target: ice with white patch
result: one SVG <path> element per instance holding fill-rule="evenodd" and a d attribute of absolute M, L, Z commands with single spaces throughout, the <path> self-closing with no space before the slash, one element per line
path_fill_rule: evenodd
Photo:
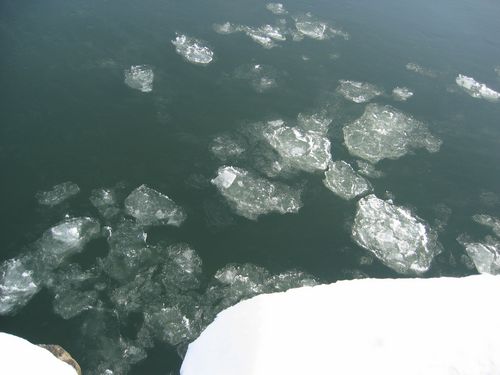
<path fill-rule="evenodd" d="M 488 87 L 484 84 L 476 81 L 474 78 L 459 74 L 456 79 L 456 83 L 467 93 L 471 96 L 475 98 L 484 99 L 491 102 L 500 102 L 500 93 Z"/>
<path fill-rule="evenodd" d="M 464 239 L 461 235 L 457 240 L 464 246 L 467 253 L 472 260 L 478 272 L 484 274 L 500 275 L 500 240 L 491 236 L 486 236 L 483 242 L 475 242 Z"/>
<path fill-rule="evenodd" d="M 370 195 L 359 200 L 352 230 L 352 237 L 357 244 L 370 251 L 386 265 L 401 274 L 422 274 L 428 270 L 434 257 L 441 252 L 441 246 L 438 241 L 437 234 L 427 223 L 407 209 L 378 198 L 374 195 Z"/>
<path fill-rule="evenodd" d="M 369 181 L 357 174 L 350 165 L 344 161 L 337 161 L 329 163 L 328 169 L 325 173 L 324 184 L 327 188 L 343 199 L 349 200 L 361 195 L 365 194 L 371 191 L 372 187 Z"/>
<path fill-rule="evenodd" d="M 135 89 L 145 93 L 151 92 L 153 89 L 154 73 L 151 67 L 147 65 L 134 65 L 124 71 L 124 81 L 126 85 L 133 89 Z"/>
<path fill-rule="evenodd" d="M 264 294 L 238 304 L 221 312 L 216 318 L 189 347 L 181 368 L 181 375 L 221 375 L 282 374 L 295 375 L 310 374 L 435 375 L 450 374 L 459 375 L 500 374 L 500 319 L 500 299 L 494 297 L 500 289 L 500 276 L 476 275 L 462 278 L 408 279 L 366 279 L 338 282 L 333 284 L 293 289 L 285 293 Z"/>
<path fill-rule="evenodd" d="M 32 271 L 26 268 L 21 259 L 14 258 L 4 261 L 0 266 L 0 315 L 6 315 L 15 313 L 20 308 L 24 306 L 38 291 L 40 287 L 37 282 L 35 282 Z"/>
<path fill-rule="evenodd" d="M 272 182 L 243 169 L 230 166 L 224 166 L 219 169 L 216 177 L 211 181 L 234 209 L 238 214 L 249 219 L 255 220 L 261 215 L 276 212 L 283 214 L 288 213 L 296 213 L 302 205 L 300 197 L 300 192 L 278 182 Z"/>
<path fill-rule="evenodd" d="M 286 14 L 287 12 L 283 4 L 281 3 L 270 3 L 266 4 L 266 9 L 273 13 L 273 14 L 280 15 Z"/>
<path fill-rule="evenodd" d="M 72 182 L 68 181 L 54 186 L 48 191 L 37 192 L 36 196 L 39 204 L 49 206 L 55 206 L 72 197 L 76 195 L 80 192 L 79 186 Z"/>
<path fill-rule="evenodd" d="M 369 101 L 378 96 L 382 95 L 384 93 L 374 85 L 369 83 L 363 82 L 354 81 L 346 80 L 340 80 L 339 82 L 340 84 L 338 88 L 339 93 L 346 99 L 351 101 L 355 103 L 364 103 Z"/>
<path fill-rule="evenodd" d="M 125 200 L 125 209 L 128 214 L 136 219 L 139 224 L 144 225 L 168 225 L 179 226 L 183 223 L 187 216 L 183 209 L 167 196 L 145 185 L 142 185 L 130 193 L 130 194 Z"/>
<path fill-rule="evenodd" d="M 402 157 L 413 149 L 424 148 L 431 152 L 438 152 L 441 145 L 441 140 L 431 134 L 426 125 L 401 111 L 390 106 L 385 106 L 378 104 L 368 104 L 362 116 L 351 123 L 344 126 L 343 131 L 345 144 L 351 154 L 364 159 L 372 163 L 376 163 L 383 159 L 396 159 Z"/>
<path fill-rule="evenodd" d="M 392 92 L 392 97 L 393 95 L 394 100 L 401 101 L 405 101 L 412 97 L 414 94 L 406 87 L 395 87 Z"/>
<path fill-rule="evenodd" d="M 172 42 L 176 49 L 176 52 L 185 58 L 189 62 L 200 65 L 207 65 L 214 60 L 214 53 L 208 45 L 204 41 L 181 34 L 177 34 L 175 39 Z"/>
<path fill-rule="evenodd" d="M 497 218 L 489 215 L 483 214 L 477 214 L 472 217 L 474 221 L 480 224 L 491 228 L 494 234 L 498 237 L 500 237 L 500 219 Z"/>

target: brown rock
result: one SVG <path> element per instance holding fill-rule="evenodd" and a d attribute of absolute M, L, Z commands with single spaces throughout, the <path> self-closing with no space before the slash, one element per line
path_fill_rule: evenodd
<path fill-rule="evenodd" d="M 76 371 L 78 375 L 82 375 L 81 369 L 78 363 L 72 357 L 69 353 L 60 346 L 59 345 L 43 344 L 39 344 L 38 346 L 43 348 L 47 350 L 52 353 L 55 357 L 64 362 L 72 366 Z"/>

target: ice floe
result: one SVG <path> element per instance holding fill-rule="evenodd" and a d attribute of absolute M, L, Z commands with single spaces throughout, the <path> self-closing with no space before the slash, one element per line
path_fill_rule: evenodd
<path fill-rule="evenodd" d="M 39 204 L 49 206 L 55 206 L 72 197 L 76 195 L 81 191 L 78 185 L 72 182 L 68 181 L 54 186 L 50 190 L 46 191 L 38 192 L 36 195 Z"/>
<path fill-rule="evenodd" d="M 406 70 L 411 71 L 420 75 L 425 76 L 430 78 L 434 78 L 437 77 L 437 73 L 430 69 L 420 66 L 419 64 L 410 62 L 406 64 Z"/>
<path fill-rule="evenodd" d="M 325 22 L 318 20 L 310 14 L 308 12 L 307 14 L 294 17 L 295 25 L 296 29 L 298 33 L 298 37 L 293 39 L 298 41 L 301 39 L 300 36 L 303 36 L 318 40 L 323 40 L 328 39 L 332 37 L 339 36 L 347 40 L 349 38 L 349 34 L 341 30 L 332 28 Z"/>
<path fill-rule="evenodd" d="M 431 152 L 437 152 L 442 144 L 441 140 L 432 135 L 425 124 L 402 112 L 390 106 L 385 106 L 377 104 L 368 104 L 362 116 L 348 125 L 344 126 L 343 131 L 345 144 L 351 154 L 364 159 L 372 163 L 377 163 L 378 161 L 386 158 L 391 159 L 396 159 L 404 155 L 413 149 L 424 148 Z"/>
<path fill-rule="evenodd" d="M 382 95 L 384 93 L 374 85 L 369 83 L 361 82 L 346 80 L 340 80 L 339 83 L 338 92 L 346 99 L 356 103 L 364 103 L 369 101 L 378 96 Z"/>
<path fill-rule="evenodd" d="M 371 184 L 364 178 L 357 174 L 349 164 L 344 161 L 336 161 L 329 163 L 328 169 L 325 173 L 325 177 L 323 181 L 326 187 L 337 195 L 344 199 L 349 200 L 373 190 Z"/>
<path fill-rule="evenodd" d="M 266 9 L 273 13 L 273 14 L 280 15 L 286 14 L 287 12 L 283 4 L 281 3 L 270 3 L 266 4 Z"/>
<path fill-rule="evenodd" d="M 132 192 L 125 200 L 125 208 L 127 213 L 135 218 L 140 225 L 167 225 L 180 226 L 186 218 L 186 214 L 183 209 L 167 196 L 145 185 L 141 185 Z"/>
<path fill-rule="evenodd" d="M 229 166 L 219 168 L 217 175 L 212 182 L 240 216 L 255 220 L 261 215 L 276 212 L 283 214 L 288 213 L 296 213 L 302 205 L 300 197 L 300 192 L 280 183 L 275 183 L 263 178 L 243 169 Z"/>
<path fill-rule="evenodd" d="M 265 92 L 273 88 L 277 87 L 278 83 L 277 81 L 278 73 L 273 67 L 267 65 L 259 64 L 250 64 L 248 65 L 244 65 L 236 69 L 235 74 L 235 78 L 240 79 L 248 80 L 251 86 L 256 92 L 261 93 Z"/>
<path fill-rule="evenodd" d="M 469 241 L 465 236 L 461 236 L 456 240 L 464 246 L 467 253 L 472 260 L 478 272 L 496 275 L 500 275 L 500 240 L 491 236 L 486 236 L 482 242 Z"/>
<path fill-rule="evenodd" d="M 404 87 L 395 87 L 392 92 L 392 97 L 393 95 L 394 100 L 401 101 L 405 101 L 413 96 L 413 92 L 411 92 L 408 88 Z"/>
<path fill-rule="evenodd" d="M 14 313 L 20 308 L 24 306 L 38 291 L 40 287 L 35 281 L 33 277 L 33 271 L 26 268 L 22 261 L 22 260 L 14 258 L 4 261 L 0 266 L 0 315 L 5 315 Z"/>
<path fill-rule="evenodd" d="M 207 44 L 207 43 L 201 40 L 194 38 L 181 34 L 177 34 L 175 39 L 172 42 L 176 49 L 176 52 L 185 58 L 189 62 L 200 65 L 206 65 L 213 61 L 214 53 Z"/>
<path fill-rule="evenodd" d="M 484 84 L 476 81 L 474 78 L 459 74 L 456 79 L 457 86 L 459 86 L 472 97 L 477 98 L 484 99 L 491 102 L 500 102 L 500 93 L 499 93 L 488 87 Z"/>
<path fill-rule="evenodd" d="M 428 270 L 435 255 L 440 253 L 441 247 L 437 239 L 437 234 L 420 218 L 412 214 L 409 210 L 378 198 L 374 195 L 370 195 L 358 201 L 358 206 L 352 229 L 352 237 L 357 244 L 370 251 L 385 264 L 399 273 L 406 274 L 422 274 Z"/>
<path fill-rule="evenodd" d="M 483 214 L 477 214 L 472 217 L 474 221 L 480 224 L 491 228 L 494 233 L 497 237 L 500 237 L 500 219 L 497 218 L 489 215 Z"/>
<path fill-rule="evenodd" d="M 154 73 L 151 67 L 147 65 L 134 65 L 124 71 L 125 80 L 124 78 L 125 84 L 131 88 L 147 93 L 152 91 L 153 89 Z"/>

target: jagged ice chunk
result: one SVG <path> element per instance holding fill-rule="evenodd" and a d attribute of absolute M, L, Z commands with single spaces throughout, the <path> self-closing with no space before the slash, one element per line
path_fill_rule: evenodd
<path fill-rule="evenodd" d="M 348 200 L 367 193 L 372 190 L 371 184 L 365 179 L 356 173 L 350 165 L 343 161 L 330 162 L 328 170 L 325 173 L 325 178 L 323 181 L 326 187 L 342 198 Z"/>

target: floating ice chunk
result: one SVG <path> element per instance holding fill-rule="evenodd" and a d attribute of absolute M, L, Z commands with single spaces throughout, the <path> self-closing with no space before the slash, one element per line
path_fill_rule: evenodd
<path fill-rule="evenodd" d="M 267 49 L 270 49 L 276 46 L 276 44 L 273 39 L 275 39 L 274 38 L 264 31 L 259 28 L 244 27 L 243 29 L 246 35 L 252 39 L 254 41 L 262 46 Z"/>
<path fill-rule="evenodd" d="M 330 162 L 328 170 L 325 173 L 325 178 L 323 181 L 326 187 L 339 196 L 344 199 L 349 200 L 373 190 L 371 184 L 365 179 L 357 174 L 349 164 L 343 161 Z"/>
<path fill-rule="evenodd" d="M 98 293 L 95 291 L 81 291 L 75 290 L 63 289 L 55 295 L 53 305 L 55 313 L 65 319 L 70 319 L 86 311 L 96 307 L 98 303 Z"/>
<path fill-rule="evenodd" d="M 202 261 L 196 252 L 196 251 L 186 244 L 171 245 L 167 250 L 168 258 L 162 268 L 162 282 L 166 285 L 184 290 L 194 289 L 199 286 L 199 280 L 202 270 Z"/>
<path fill-rule="evenodd" d="M 473 215 L 473 220 L 478 223 L 480 224 L 491 228 L 496 236 L 500 238 L 500 219 L 487 215 L 483 214 Z"/>
<path fill-rule="evenodd" d="M 250 65 L 244 65 L 236 69 L 235 73 L 235 77 L 239 79 L 244 79 L 249 80 L 253 89 L 258 92 L 262 93 L 277 86 L 277 81 L 278 73 L 273 67 L 265 65 L 259 64 L 252 64 Z"/>
<path fill-rule="evenodd" d="M 38 292 L 39 288 L 33 277 L 33 271 L 27 269 L 21 260 L 16 258 L 7 260 L 0 265 L 0 315 L 12 314 L 22 307 Z"/>
<path fill-rule="evenodd" d="M 215 24 L 214 23 L 213 28 L 216 33 L 221 34 L 225 35 L 235 33 L 241 31 L 241 27 L 237 25 L 231 24 L 230 22 L 226 22 L 222 24 Z"/>
<path fill-rule="evenodd" d="M 110 219 L 117 216 L 120 212 L 120 209 L 118 205 L 118 201 L 115 193 L 112 189 L 101 188 L 92 190 L 90 198 L 89 198 L 92 204 L 99 212 L 105 219 Z"/>
<path fill-rule="evenodd" d="M 363 175 L 370 178 L 380 178 L 384 176 L 384 172 L 377 170 L 374 165 L 368 162 L 361 160 L 357 160 L 356 163 L 358 168 L 357 172 L 358 172 Z"/>
<path fill-rule="evenodd" d="M 418 64 L 414 63 L 409 63 L 405 66 L 408 71 L 412 71 L 420 75 L 425 76 L 430 78 L 434 78 L 438 75 L 432 70 L 423 67 Z"/>
<path fill-rule="evenodd" d="M 470 257 L 479 273 L 486 273 L 496 275 L 500 274 L 500 241 L 490 236 L 487 236 L 483 242 L 470 242 L 460 237 L 456 240 L 459 242 L 465 247 L 467 253 Z"/>
<path fill-rule="evenodd" d="M 395 87 L 392 92 L 392 97 L 393 95 L 394 100 L 401 101 L 405 101 L 413 96 L 413 92 L 411 92 L 408 88 L 404 87 Z"/>
<path fill-rule="evenodd" d="M 125 84 L 131 88 L 138 90 L 142 92 L 151 92 L 153 88 L 154 73 L 151 67 L 147 65 L 134 65 L 124 71 L 125 80 Z"/>
<path fill-rule="evenodd" d="M 279 183 L 274 183 L 266 179 L 257 176 L 245 170 L 239 168 L 228 166 L 219 168 L 217 176 L 211 181 L 218 189 L 238 214 L 249 219 L 256 220 L 259 215 L 267 214 L 273 212 L 284 213 L 297 213 L 302 204 L 299 191 L 294 190 L 287 186 Z"/>
<path fill-rule="evenodd" d="M 176 47 L 176 52 L 185 58 L 189 62 L 196 64 L 203 65 L 207 65 L 213 60 L 214 56 L 213 52 L 204 41 L 197 39 L 181 34 L 177 34 L 175 40 L 172 40 L 172 44 Z"/>
<path fill-rule="evenodd" d="M 239 156 L 245 152 L 245 145 L 237 139 L 229 135 L 222 135 L 214 138 L 210 147 L 210 151 L 219 159 L 223 161 L 227 161 L 230 159 L 235 158 Z"/>
<path fill-rule="evenodd" d="M 353 81 L 345 80 L 340 80 L 338 90 L 342 96 L 346 99 L 356 103 L 364 103 L 369 101 L 378 96 L 382 95 L 384 93 L 374 85 L 369 83 Z"/>
<path fill-rule="evenodd" d="M 279 154 L 285 162 L 295 169 L 311 172 L 317 170 L 325 170 L 331 160 L 331 156 L 330 149 L 331 145 L 329 140 L 320 133 L 316 132 L 308 131 L 293 127 L 281 126 L 280 127 L 270 126 L 264 133 L 264 137 L 269 143 Z"/>
<path fill-rule="evenodd" d="M 332 120 L 326 113 L 326 111 L 321 111 L 317 113 L 309 114 L 299 113 L 297 117 L 298 126 L 306 131 L 312 131 L 317 132 L 323 134 L 327 133 Z"/>
<path fill-rule="evenodd" d="M 456 79 L 457 86 L 459 86 L 472 97 L 484 99 L 491 102 L 496 102 L 500 101 L 500 93 L 497 92 L 486 86 L 485 84 L 477 82 L 474 78 L 459 74 Z"/>
<path fill-rule="evenodd" d="M 374 195 L 370 195 L 358 201 L 358 207 L 352 229 L 352 236 L 356 243 L 370 251 L 389 267 L 402 274 L 422 274 L 428 270 L 434 257 L 442 250 L 437 238 L 437 234 L 421 219 L 413 214 L 407 209 L 396 206 L 389 202 L 379 199 Z"/>
<path fill-rule="evenodd" d="M 80 188 L 77 184 L 68 181 L 54 186 L 51 190 L 36 193 L 36 197 L 39 204 L 49 206 L 53 206 L 57 205 L 70 198 L 74 196 L 80 192 Z"/>
<path fill-rule="evenodd" d="M 125 208 L 127 213 L 135 218 L 140 225 L 167 225 L 180 226 L 187 217 L 183 209 L 167 196 L 145 185 L 142 185 L 130 193 L 130 194 L 125 200 Z"/>
<path fill-rule="evenodd" d="M 273 14 L 280 15 L 286 14 L 287 12 L 282 3 L 269 3 L 266 5 L 266 9 L 273 13 Z"/>
<path fill-rule="evenodd" d="M 323 22 L 315 20 L 311 16 L 307 15 L 294 18 L 296 28 L 299 33 L 310 38 L 319 40 L 323 40 L 328 38 L 328 31 L 329 29 L 327 24 Z"/>
<path fill-rule="evenodd" d="M 284 41 L 287 39 L 286 38 L 281 31 L 279 27 L 273 26 L 267 24 L 267 25 L 260 26 L 257 30 L 262 33 L 277 41 Z"/>
<path fill-rule="evenodd" d="M 430 152 L 437 152 L 441 145 L 441 141 L 430 133 L 426 125 L 410 116 L 390 106 L 385 106 L 377 104 L 368 104 L 362 117 L 343 127 L 344 139 L 346 146 L 351 154 L 364 159 L 372 163 L 375 163 L 385 158 L 396 159 L 406 154 L 411 150 L 419 148 L 425 148 Z"/>

